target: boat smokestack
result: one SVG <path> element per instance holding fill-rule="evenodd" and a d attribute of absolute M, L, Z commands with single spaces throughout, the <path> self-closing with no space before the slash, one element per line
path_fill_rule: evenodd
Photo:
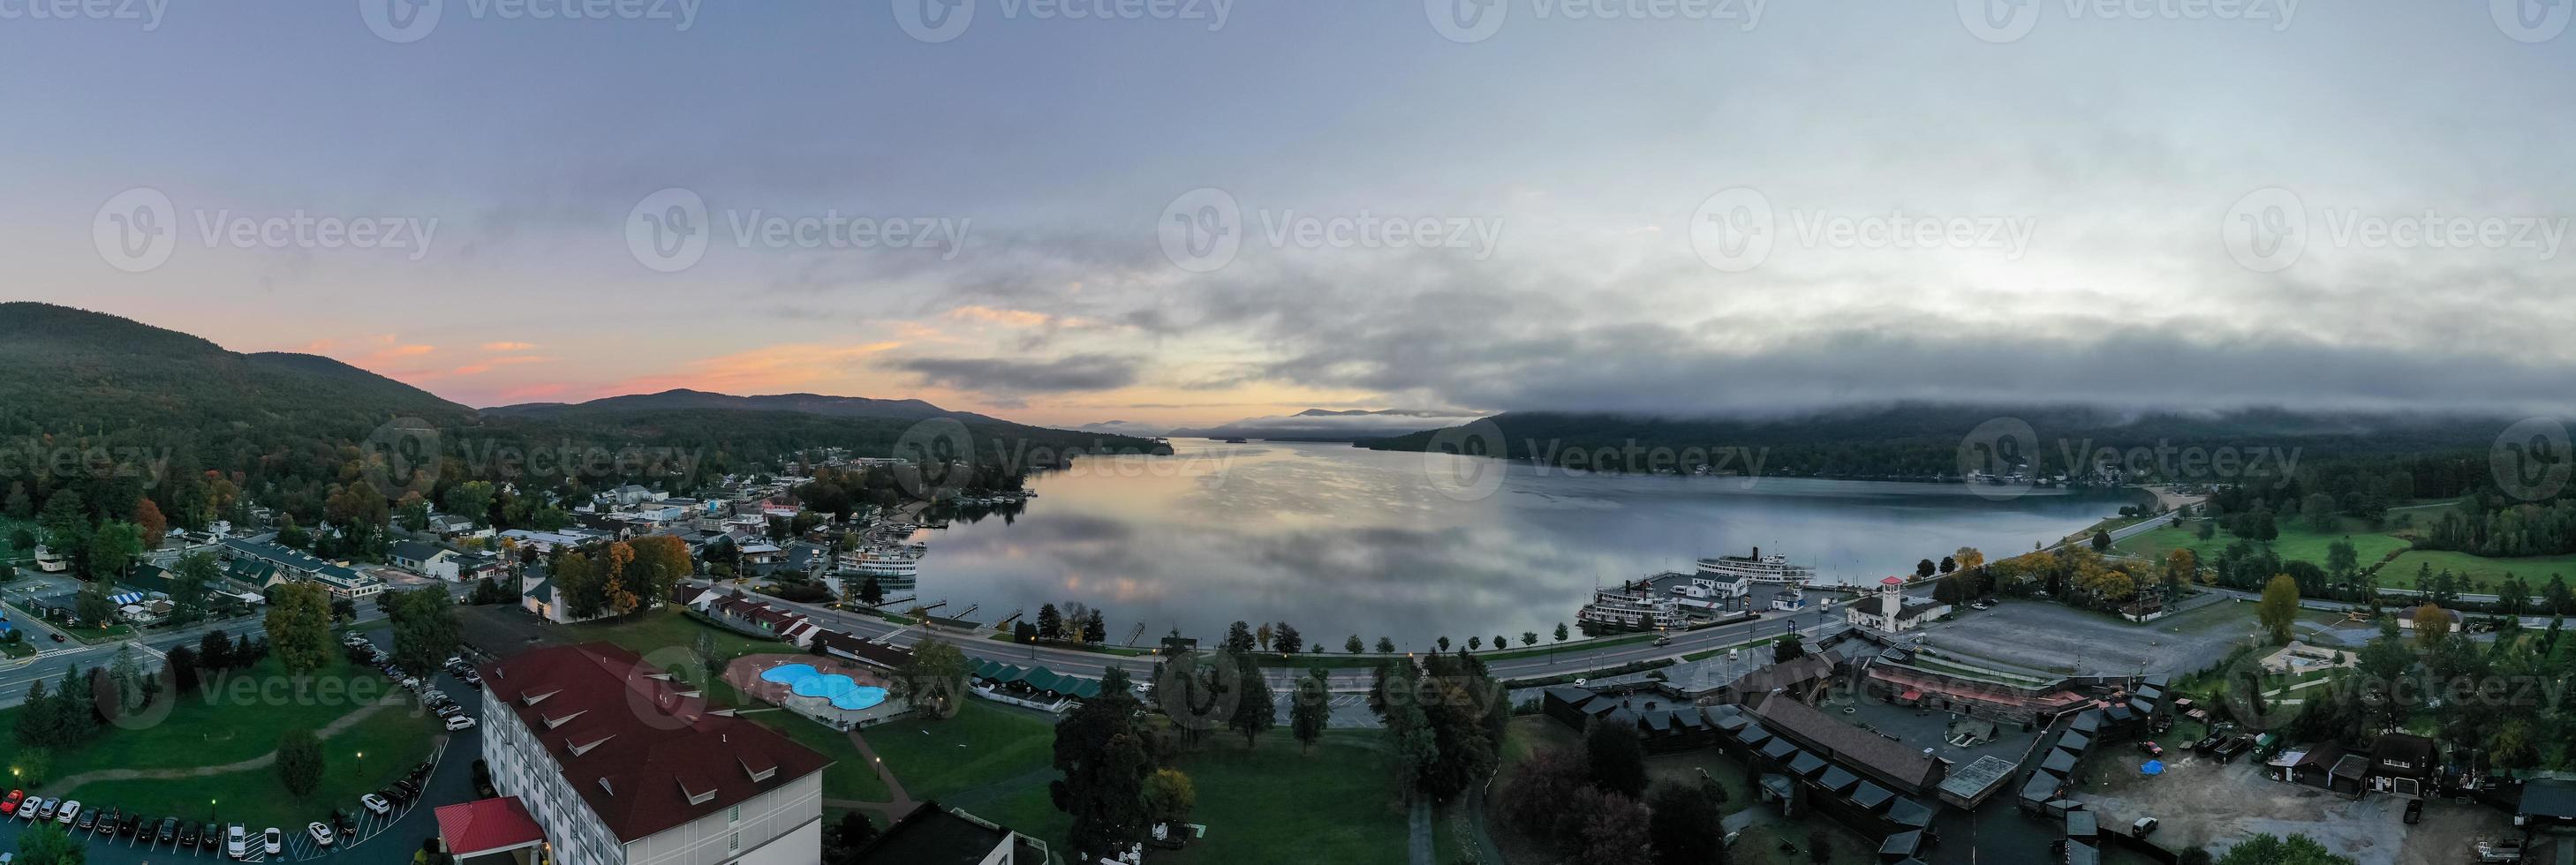
<path fill-rule="evenodd" d="M 1757 545 L 1752 548 L 1752 558 L 1758 561 L 1760 559 L 1759 548 Z"/>

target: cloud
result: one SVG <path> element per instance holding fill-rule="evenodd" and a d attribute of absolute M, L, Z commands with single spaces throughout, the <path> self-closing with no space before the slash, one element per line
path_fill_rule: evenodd
<path fill-rule="evenodd" d="M 915 358 L 889 362 L 888 367 L 918 375 L 922 383 L 985 394 L 1008 395 L 1110 390 L 1136 383 L 1143 364 L 1139 358 L 1096 354 L 1076 354 L 1051 360 L 1031 361 L 998 358 Z"/>
<path fill-rule="evenodd" d="M 535 349 L 536 344 L 525 342 L 505 342 L 484 343 L 481 347 L 484 351 L 504 353 L 523 352 Z"/>
<path fill-rule="evenodd" d="M 659 392 L 674 389 L 689 389 L 743 395 L 789 392 L 811 384 L 842 379 L 867 358 L 901 346 L 896 342 L 880 342 L 846 346 L 803 344 L 782 344 L 688 362 L 682 371 L 629 378 L 597 389 L 600 396 Z"/>

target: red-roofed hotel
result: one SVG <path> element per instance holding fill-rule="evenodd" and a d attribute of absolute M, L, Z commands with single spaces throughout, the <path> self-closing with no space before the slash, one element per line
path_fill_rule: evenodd
<path fill-rule="evenodd" d="M 759 724 L 708 710 L 698 693 L 623 648 L 601 642 L 529 651 L 482 668 L 486 712 L 482 738 L 494 785 L 503 796 L 516 796 L 540 827 L 559 865 L 809 865 L 820 860 L 822 771 L 831 761 Z"/>

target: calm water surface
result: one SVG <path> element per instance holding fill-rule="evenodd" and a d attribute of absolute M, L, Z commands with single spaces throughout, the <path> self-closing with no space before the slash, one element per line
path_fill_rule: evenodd
<path fill-rule="evenodd" d="M 1585 474 L 1486 459 L 1373 451 L 1332 444 L 1175 440 L 1173 457 L 1096 458 L 1030 481 L 1040 496 L 1015 509 L 966 518 L 916 537 L 931 549 L 921 564 L 917 595 L 924 603 L 947 600 L 946 614 L 981 605 L 972 618 L 989 622 L 1049 602 L 1079 601 L 1104 611 L 1114 642 L 1144 624 L 1148 641 L 1172 628 L 1211 641 L 1233 620 L 1285 621 L 1336 651 L 1350 633 L 1422 647 L 1435 636 L 1546 634 L 1573 617 L 1593 586 L 1667 570 L 1690 571 L 1693 558 L 1762 548 L 1815 567 L 1826 582 L 1870 582 L 1971 545 L 1987 552 L 2026 551 L 2117 512 L 2123 495 L 2037 492 L 1998 502 L 1956 485 L 1762 478 L 1688 478 Z"/>

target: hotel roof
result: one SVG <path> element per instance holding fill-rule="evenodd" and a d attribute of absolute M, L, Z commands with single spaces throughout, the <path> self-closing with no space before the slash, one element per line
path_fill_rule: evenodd
<path fill-rule="evenodd" d="M 570 786 L 620 841 L 635 841 L 745 801 L 822 770 L 832 761 L 762 725 L 709 711 L 704 701 L 628 650 L 605 642 L 531 650 L 480 668 L 486 687 L 540 741 Z"/>

